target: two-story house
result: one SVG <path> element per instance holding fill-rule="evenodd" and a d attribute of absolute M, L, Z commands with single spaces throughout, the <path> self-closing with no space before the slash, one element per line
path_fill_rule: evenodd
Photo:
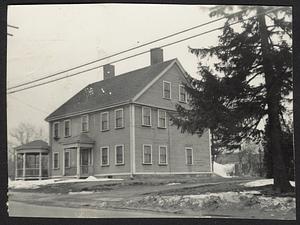
<path fill-rule="evenodd" d="M 113 65 L 106 65 L 103 69 L 103 80 L 89 85 L 83 89 L 47 117 L 50 128 L 49 144 L 51 147 L 49 155 L 50 169 L 49 173 L 51 177 L 71 176 L 84 177 L 91 175 L 98 176 L 105 176 L 151 174 L 199 174 L 212 172 L 209 131 L 205 132 L 201 137 L 180 132 L 177 127 L 172 125 L 168 113 L 175 111 L 175 104 L 187 105 L 187 95 L 183 85 L 186 81 L 186 73 L 177 59 L 163 61 L 163 49 L 157 48 L 151 50 L 150 55 L 151 65 L 140 69 L 116 76 Z"/>

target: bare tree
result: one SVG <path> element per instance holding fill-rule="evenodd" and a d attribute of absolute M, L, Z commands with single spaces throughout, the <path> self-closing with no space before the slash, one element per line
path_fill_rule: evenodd
<path fill-rule="evenodd" d="M 18 127 L 14 128 L 9 132 L 10 136 L 14 139 L 12 142 L 17 145 L 20 145 L 25 144 L 36 139 L 47 140 L 46 135 L 43 129 L 44 128 L 37 128 L 33 125 L 28 123 L 26 123 L 23 122 L 19 124 Z"/>

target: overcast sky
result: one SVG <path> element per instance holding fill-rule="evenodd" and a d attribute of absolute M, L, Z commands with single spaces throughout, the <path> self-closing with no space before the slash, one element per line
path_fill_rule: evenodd
<path fill-rule="evenodd" d="M 13 37 L 8 36 L 7 61 L 7 86 L 9 87 L 39 78 L 127 49 L 178 31 L 198 25 L 211 20 L 209 16 L 209 6 L 158 5 L 86 4 L 88 5 L 45 5 L 23 6 L 8 6 L 8 24 L 18 26 L 19 30 L 8 28 L 8 32 L 13 34 Z M 102 80 L 102 68 L 83 74 L 31 89 L 8 95 L 7 99 L 8 125 L 8 131 L 23 121 L 31 123 L 38 127 L 44 127 L 48 132 L 48 125 L 43 119 L 81 89 L 90 83 Z M 195 47 L 206 47 L 216 44 L 218 31 L 168 47 L 164 48 L 164 60 L 178 58 L 187 72 L 196 77 L 198 59 L 188 51 L 188 46 Z M 219 22 L 142 48 L 120 56 L 111 58 L 85 68 L 93 67 L 99 65 L 156 47 L 192 35 L 223 25 Z M 149 65 L 149 53 L 115 64 L 117 75 L 129 71 Z"/>

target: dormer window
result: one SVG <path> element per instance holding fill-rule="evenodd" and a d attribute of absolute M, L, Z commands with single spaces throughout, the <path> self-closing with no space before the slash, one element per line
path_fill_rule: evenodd
<path fill-rule="evenodd" d="M 55 122 L 53 125 L 53 136 L 54 138 L 58 138 L 59 136 L 59 122 Z"/>
<path fill-rule="evenodd" d="M 71 136 L 71 120 L 65 120 L 64 123 L 64 136 L 67 137 Z"/>
<path fill-rule="evenodd" d="M 165 81 L 163 81 L 163 98 L 167 99 L 171 99 L 171 82 Z"/>
<path fill-rule="evenodd" d="M 81 118 L 81 131 L 84 132 L 88 132 L 88 120 L 89 122 L 88 118 L 89 119 L 88 115 L 83 115 Z"/>
<path fill-rule="evenodd" d="M 187 101 L 187 95 L 184 85 L 179 85 L 179 101 L 182 102 L 186 103 Z"/>

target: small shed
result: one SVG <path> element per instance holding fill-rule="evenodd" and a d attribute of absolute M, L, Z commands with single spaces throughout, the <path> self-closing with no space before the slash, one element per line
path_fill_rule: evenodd
<path fill-rule="evenodd" d="M 16 179 L 43 179 L 48 177 L 49 165 L 49 153 L 50 147 L 47 142 L 40 140 L 36 140 L 20 146 L 15 148 L 15 154 L 16 158 L 15 162 L 16 174 Z"/>

